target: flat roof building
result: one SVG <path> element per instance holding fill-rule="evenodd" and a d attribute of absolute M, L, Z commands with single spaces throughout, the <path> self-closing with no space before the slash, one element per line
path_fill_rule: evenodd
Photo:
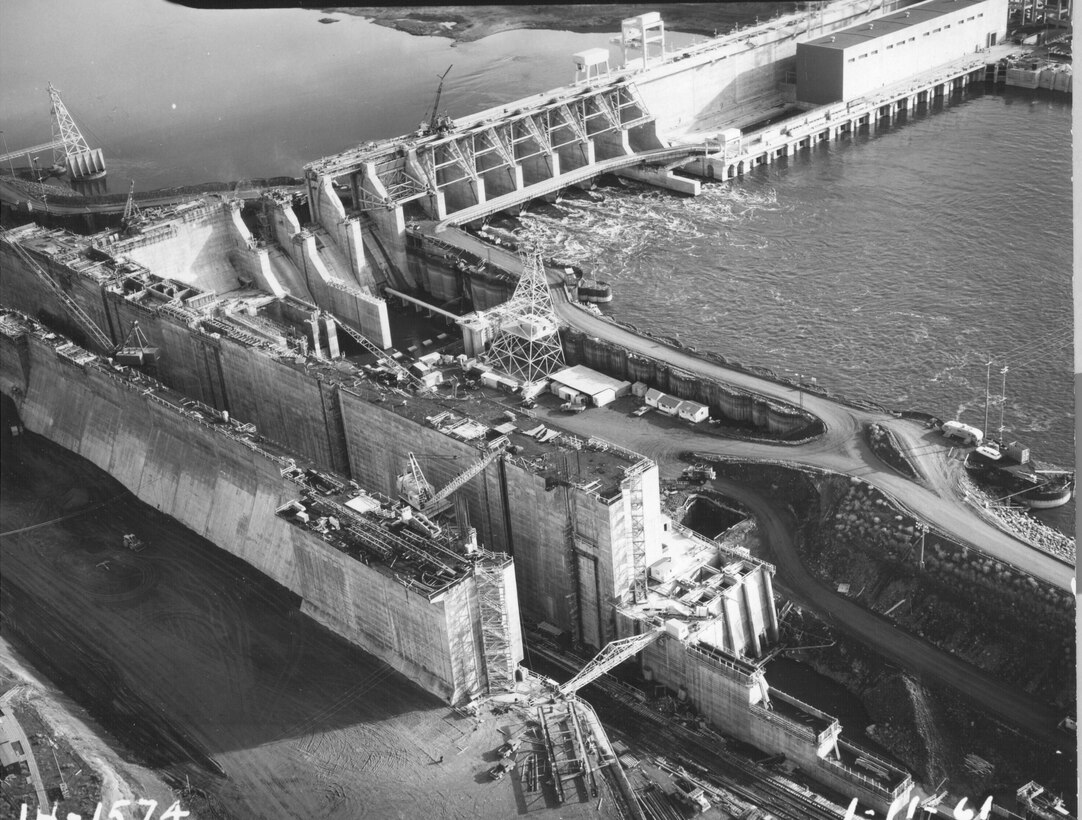
<path fill-rule="evenodd" d="M 581 364 L 560 371 L 551 375 L 554 385 L 560 385 L 586 395 L 595 406 L 604 406 L 617 398 L 629 394 L 632 383 L 612 378 Z"/>
<path fill-rule="evenodd" d="M 796 65 L 798 101 L 819 104 L 852 100 L 914 75 L 993 45 L 1005 38 L 1008 6 L 1007 0 L 928 0 L 877 19 L 797 45 Z"/>

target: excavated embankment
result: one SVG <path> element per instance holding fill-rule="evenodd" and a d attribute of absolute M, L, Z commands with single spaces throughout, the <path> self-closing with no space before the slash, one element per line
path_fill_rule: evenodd
<path fill-rule="evenodd" d="M 1070 594 L 1035 579 L 1025 571 L 958 544 L 931 529 L 923 532 L 920 524 L 874 488 L 855 478 L 824 476 L 813 479 L 821 500 L 817 519 L 807 523 L 801 545 L 807 565 L 822 579 L 833 584 L 848 584 L 848 596 L 900 626 L 1051 703 L 1063 706 L 1073 702 L 1074 680 L 1073 605 Z"/>
<path fill-rule="evenodd" d="M 885 619 L 904 629 L 1070 713 L 1073 709 L 1074 655 L 1070 618 L 1074 608 L 1063 593 L 1046 588 L 1015 568 L 1001 565 L 932 533 L 925 534 L 925 570 L 919 570 L 919 531 L 914 521 L 859 479 L 809 474 L 780 466 L 716 464 L 719 475 L 765 495 L 788 500 L 797 526 L 793 539 L 806 567 L 832 587 L 849 583 L 848 597 L 880 615 L 902 601 Z M 1046 774 L 1046 783 L 1058 789 L 1071 782 L 1072 762 L 1046 742 L 1035 742 L 976 706 L 950 687 L 911 676 L 812 613 L 796 609 L 782 620 L 783 638 L 794 648 L 785 653 L 846 686 L 861 698 L 874 724 L 867 733 L 906 764 L 929 789 L 946 776 L 962 794 L 1010 793 L 1035 772 Z M 977 775 L 967 767 L 966 754 L 975 754 L 992 764 L 992 774 Z M 777 560 L 768 548 L 759 558 Z"/>

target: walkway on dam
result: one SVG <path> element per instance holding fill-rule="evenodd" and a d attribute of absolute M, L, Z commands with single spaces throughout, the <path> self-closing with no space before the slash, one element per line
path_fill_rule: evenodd
<path fill-rule="evenodd" d="M 640 164 L 659 163 L 683 156 L 704 155 L 719 149 L 703 144 L 693 144 L 652 150 L 601 160 L 469 207 L 451 214 L 436 225 L 435 233 L 443 233 L 447 227 L 468 223 L 558 191 L 562 189 L 585 181 L 601 174 Z"/>
<path fill-rule="evenodd" d="M 117 201 L 92 201 L 78 202 L 79 194 L 74 192 L 61 198 L 50 195 L 47 190 L 44 195 L 33 191 L 33 183 L 12 184 L 10 180 L 0 179 L 0 201 L 8 205 L 25 207 L 28 202 L 33 211 L 59 215 L 88 214 L 122 214 L 126 208 L 126 197 Z M 215 195 L 248 201 L 258 200 L 267 190 L 281 190 L 291 192 L 304 192 L 303 186 L 270 186 L 230 189 L 226 190 L 190 191 L 182 193 L 171 193 L 157 196 L 151 191 L 148 196 L 136 197 L 135 204 L 143 209 L 180 204 Z"/>

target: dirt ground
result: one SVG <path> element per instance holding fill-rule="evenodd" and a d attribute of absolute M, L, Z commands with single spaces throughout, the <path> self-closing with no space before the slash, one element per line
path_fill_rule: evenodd
<path fill-rule="evenodd" d="M 527 792 L 516 775 L 493 783 L 488 775 L 497 748 L 525 717 L 520 714 L 462 716 L 381 662 L 336 637 L 299 612 L 297 598 L 157 512 L 135 501 L 113 480 L 83 460 L 27 433 L 12 441 L 5 422 L 0 514 L 4 635 L 42 672 L 86 707 L 109 732 L 122 758 L 148 763 L 176 785 L 191 781 L 184 805 L 197 817 L 504 818 L 526 813 L 562 817 L 616 816 L 614 798 L 598 813 L 596 797 L 558 806 L 548 792 Z M 134 531 L 148 546 L 137 554 L 122 547 L 122 535 Z"/>

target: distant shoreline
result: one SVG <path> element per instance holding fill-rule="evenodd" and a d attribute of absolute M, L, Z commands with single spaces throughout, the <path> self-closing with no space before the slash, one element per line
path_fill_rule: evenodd
<path fill-rule="evenodd" d="M 503 31 L 526 29 L 564 30 L 581 33 L 618 32 L 621 19 L 660 9 L 669 30 L 709 36 L 728 28 L 734 19 L 733 12 L 739 11 L 741 19 L 753 20 L 757 14 L 764 19 L 794 10 L 796 3 L 759 2 L 725 6 L 697 3 L 667 3 L 660 5 L 619 4 L 555 5 L 381 7 L 322 7 L 318 10 L 325 15 L 346 15 L 364 17 L 376 24 L 418 36 L 440 36 L 459 42 L 472 42 Z"/>

